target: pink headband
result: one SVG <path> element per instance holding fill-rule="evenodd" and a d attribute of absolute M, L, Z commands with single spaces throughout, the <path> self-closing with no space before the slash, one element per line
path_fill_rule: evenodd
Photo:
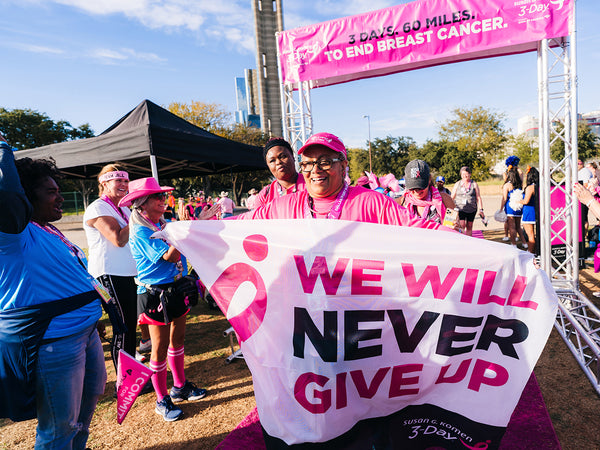
<path fill-rule="evenodd" d="M 120 179 L 129 180 L 128 172 L 124 171 L 112 171 L 104 174 L 99 177 L 99 182 L 103 182 L 108 181 L 114 179 Z"/>

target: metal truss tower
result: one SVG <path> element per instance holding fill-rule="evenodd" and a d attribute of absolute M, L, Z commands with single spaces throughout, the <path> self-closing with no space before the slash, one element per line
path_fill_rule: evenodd
<path fill-rule="evenodd" d="M 255 25 L 257 68 L 257 74 L 260 102 L 261 130 L 273 137 L 283 136 L 281 103 L 280 98 L 280 81 L 278 70 L 277 47 L 275 33 L 283 30 L 283 23 L 282 0 L 253 0 L 252 5 Z"/>
<path fill-rule="evenodd" d="M 538 53 L 539 149 L 540 173 L 540 233 L 541 265 L 550 278 L 559 299 L 558 311 L 555 328 L 600 396 L 600 310 L 579 291 L 579 203 L 573 192 L 572 186 L 577 180 L 577 123 L 576 28 L 574 22 L 571 27 L 572 33 L 569 37 L 539 41 Z M 310 100 L 310 82 L 304 82 L 293 86 L 281 85 L 281 99 L 284 116 L 284 134 L 296 150 L 311 135 L 313 127 Z M 564 206 L 552 208 L 550 200 L 551 189 L 560 189 L 564 198 Z M 558 146 L 563 150 L 556 161 L 551 158 L 551 148 Z M 558 242 L 564 246 L 563 254 L 553 254 L 552 244 Z"/>
<path fill-rule="evenodd" d="M 309 82 L 302 82 L 295 85 L 281 85 L 281 97 L 283 116 L 283 127 L 284 135 L 295 151 L 298 150 L 312 133 L 313 127 L 310 92 L 311 87 Z"/>
<path fill-rule="evenodd" d="M 559 299 L 558 311 L 555 327 L 599 395 L 600 393 L 600 310 L 579 291 L 579 203 L 572 189 L 573 183 L 577 182 L 577 123 L 576 29 L 574 22 L 571 35 L 567 38 L 541 41 L 538 50 L 538 66 L 540 130 L 539 143 L 540 177 L 540 222 L 541 266 L 548 274 Z M 550 200 L 551 189 L 558 189 L 564 197 L 564 206 L 552 207 Z M 564 150 L 556 160 L 552 159 L 551 148 L 558 146 Z M 552 252 L 552 242 L 564 245 L 564 252 L 557 254 Z"/>

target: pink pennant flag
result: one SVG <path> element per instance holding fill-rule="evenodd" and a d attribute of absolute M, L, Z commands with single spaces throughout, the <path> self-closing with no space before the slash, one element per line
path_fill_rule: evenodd
<path fill-rule="evenodd" d="M 148 381 L 153 373 L 153 371 L 145 365 L 139 362 L 133 357 L 120 349 L 119 354 L 117 381 L 117 422 L 121 424 L 141 391 Z"/>

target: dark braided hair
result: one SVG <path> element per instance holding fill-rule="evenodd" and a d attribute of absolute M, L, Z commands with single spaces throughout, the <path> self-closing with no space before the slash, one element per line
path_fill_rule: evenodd
<path fill-rule="evenodd" d="M 39 159 L 23 158 L 15 161 L 16 166 L 22 186 L 29 201 L 33 203 L 36 199 L 35 194 L 35 190 L 49 177 L 55 180 L 62 178 L 53 158 L 45 159 Z"/>
<path fill-rule="evenodd" d="M 269 150 L 274 147 L 279 146 L 286 148 L 289 152 L 293 159 L 294 153 L 290 144 L 284 139 L 280 137 L 275 137 L 277 138 L 271 138 L 265 145 L 263 151 L 263 156 L 266 160 L 266 156 Z"/>

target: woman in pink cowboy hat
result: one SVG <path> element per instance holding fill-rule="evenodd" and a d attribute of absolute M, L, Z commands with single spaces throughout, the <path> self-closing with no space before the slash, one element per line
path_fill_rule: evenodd
<path fill-rule="evenodd" d="M 150 367 L 154 372 L 151 379 L 157 395 L 156 412 L 162 416 L 165 421 L 173 421 L 179 419 L 183 411 L 172 403 L 174 402 L 199 400 L 206 395 L 206 390 L 199 388 L 186 379 L 184 371 L 184 344 L 186 315 L 198 299 L 198 290 L 194 279 L 188 276 L 186 259 L 178 250 L 160 239 L 150 239 L 151 235 L 166 224 L 163 218 L 166 207 L 166 193 L 172 191 L 173 187 L 161 186 L 153 177 L 131 181 L 129 185 L 129 193 L 120 200 L 119 206 L 132 206 L 129 241 L 137 269 L 138 319 L 139 324 L 148 324 L 152 343 Z M 212 217 L 219 207 L 215 207 L 201 213 L 197 219 L 203 220 Z M 167 388 L 167 362 L 171 370 L 174 384 L 169 393 Z"/>

